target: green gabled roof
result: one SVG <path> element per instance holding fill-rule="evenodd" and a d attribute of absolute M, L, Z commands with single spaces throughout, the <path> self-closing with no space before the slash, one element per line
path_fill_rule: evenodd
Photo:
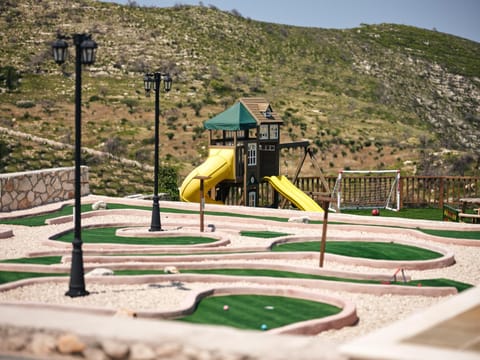
<path fill-rule="evenodd" d="M 208 120 L 204 122 L 204 128 L 212 130 L 244 130 L 254 128 L 257 126 L 257 121 L 244 105 L 240 102 L 237 102 L 231 107 L 223 112 Z"/>

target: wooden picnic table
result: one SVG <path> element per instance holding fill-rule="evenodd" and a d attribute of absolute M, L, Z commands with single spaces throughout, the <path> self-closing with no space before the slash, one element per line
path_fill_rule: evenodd
<path fill-rule="evenodd" d="M 462 208 L 462 212 L 465 212 L 468 206 L 471 205 L 479 205 L 480 207 L 480 198 L 460 198 L 459 201 L 460 201 L 462 205 L 461 210 Z"/>

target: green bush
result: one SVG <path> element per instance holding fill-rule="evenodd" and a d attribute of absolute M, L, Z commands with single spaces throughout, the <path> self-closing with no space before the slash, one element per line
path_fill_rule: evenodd
<path fill-rule="evenodd" d="M 174 167 L 170 166 L 161 166 L 159 169 L 159 177 L 160 191 L 169 194 L 170 200 L 175 201 L 179 201 L 178 183 L 177 185 L 178 179 L 178 175 L 177 171 Z"/>
<path fill-rule="evenodd" d="M 101 100 L 100 96 L 96 95 L 92 95 L 89 99 L 89 103 L 90 102 L 100 101 Z"/>
<path fill-rule="evenodd" d="M 4 167 L 3 166 L 3 159 L 10 155 L 11 150 L 7 142 L 6 142 L 1 139 L 0 140 L 0 168 Z"/>
<path fill-rule="evenodd" d="M 5 87 L 10 91 L 15 90 L 19 85 L 20 76 L 18 72 L 14 67 L 10 66 L 6 66 L 4 67 L 0 67 L 0 87 Z"/>
<path fill-rule="evenodd" d="M 136 108 L 139 104 L 139 101 L 135 99 L 131 99 L 127 98 L 122 100 L 121 103 L 125 104 L 129 109 L 129 112 L 132 113 L 134 112 L 135 106 Z"/>
<path fill-rule="evenodd" d="M 230 84 L 225 84 L 224 82 L 216 80 L 212 80 L 210 84 L 213 89 L 217 94 L 225 96 L 226 95 L 234 91 Z"/>
<path fill-rule="evenodd" d="M 16 105 L 19 108 L 31 108 L 35 106 L 35 102 L 30 100 L 21 100 L 17 102 Z"/>

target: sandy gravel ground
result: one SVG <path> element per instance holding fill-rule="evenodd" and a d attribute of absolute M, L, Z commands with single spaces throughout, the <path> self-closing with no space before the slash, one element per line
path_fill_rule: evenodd
<path fill-rule="evenodd" d="M 0 292 L 0 302 L 34 302 L 70 305 L 86 307 L 107 307 L 113 309 L 161 310 L 173 310 L 182 302 L 190 291 L 232 284 L 188 283 L 178 286 L 167 283 L 129 285 L 109 285 L 89 284 L 87 277 L 86 282 L 90 296 L 73 299 L 65 296 L 66 284 L 47 283 L 31 285 Z M 446 299 L 442 297 L 407 296 L 389 295 L 378 296 L 366 294 L 309 289 L 352 301 L 356 306 L 360 321 L 356 326 L 323 332 L 317 337 L 328 340 L 332 340 L 339 344 L 372 331 Z M 30 227 L 11 225 L 0 225 L 0 230 L 7 227 L 13 230 L 14 236 L 10 238 L 0 239 L 0 259 L 5 259 L 23 257 L 32 252 L 45 251 L 59 249 L 45 244 L 44 240 L 56 233 L 69 229 L 73 225 L 67 224 Z M 478 285 L 480 284 L 480 247 L 471 247 L 437 243 L 433 245 L 454 251 L 456 263 L 446 268 L 418 271 L 410 270 L 406 273 L 414 279 L 443 277 Z M 136 223 L 140 226 L 148 224 L 151 219 L 148 214 L 137 216 L 107 216 L 83 220 L 81 224 L 86 225 L 100 222 L 105 223 Z M 392 274 L 394 270 L 348 265 L 327 261 L 324 269 L 352 271 L 364 273 Z M 265 245 L 265 239 L 245 238 L 234 234 L 230 229 L 230 246 Z M 318 268 L 318 260 L 275 260 L 282 264 L 290 264 L 307 268 Z M 295 228 L 288 224 L 288 228 L 282 228 L 283 224 L 275 224 L 275 228 L 269 230 L 310 234 L 313 230 L 304 228 L 301 224 Z M 162 216 L 162 225 L 166 227 L 180 220 L 170 213 Z M 198 218 L 190 217 L 181 219 L 186 226 L 198 223 Z M 272 260 L 235 260 L 243 262 L 276 262 Z M 220 232 L 222 224 L 219 219 L 214 218 L 217 228 Z M 329 230 L 329 236 L 335 236 L 341 230 Z M 70 254 L 71 248 L 68 243 L 65 248 L 65 255 Z M 424 243 L 434 243 L 424 240 L 415 240 L 420 246 Z M 232 220 L 225 218 L 227 224 L 232 225 Z M 6 214 L 0 214 L 0 224 L 2 217 Z M 404 237 L 410 241 L 409 236 Z"/>

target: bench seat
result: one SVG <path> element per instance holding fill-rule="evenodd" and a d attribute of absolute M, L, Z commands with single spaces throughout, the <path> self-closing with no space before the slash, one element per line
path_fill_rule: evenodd
<path fill-rule="evenodd" d="M 458 214 L 459 220 L 462 220 L 462 218 L 467 218 L 472 220 L 472 223 L 476 223 L 480 224 L 480 214 L 472 214 L 464 213 L 460 213 Z"/>

